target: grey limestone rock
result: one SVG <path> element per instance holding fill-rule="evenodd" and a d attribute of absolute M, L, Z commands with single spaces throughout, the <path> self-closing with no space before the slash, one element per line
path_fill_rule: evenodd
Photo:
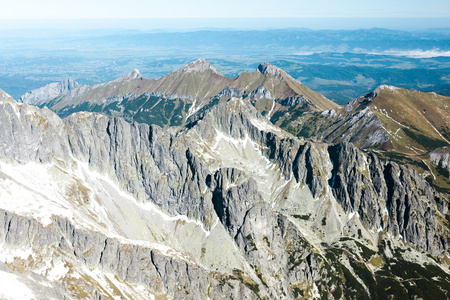
<path fill-rule="evenodd" d="M 211 183 L 210 187 L 214 195 L 213 199 L 216 211 L 221 221 L 244 254 L 258 279 L 260 296 L 272 299 L 290 299 L 294 298 L 292 287 L 299 283 L 307 283 L 311 286 L 321 278 L 321 265 L 314 254 L 310 245 L 296 227 L 284 216 L 273 211 L 256 191 L 254 181 L 242 172 L 234 169 L 221 169 L 210 179 Z"/>
<path fill-rule="evenodd" d="M 371 229 L 376 229 L 383 225 L 382 219 L 384 204 L 387 199 L 382 196 L 386 196 L 385 190 L 385 186 L 380 186 L 379 178 L 375 178 L 376 183 L 378 179 L 378 194 L 376 189 L 372 183 L 372 177 L 380 176 L 379 165 L 377 165 L 378 160 L 373 156 L 369 158 L 353 145 L 348 143 L 339 143 L 328 148 L 329 153 L 333 166 L 332 177 L 329 182 L 335 197 L 347 212 L 353 211 L 358 213 L 361 219 L 366 226 Z M 370 171 L 370 166 L 372 166 L 374 176 Z"/>
<path fill-rule="evenodd" d="M 436 215 L 438 206 L 436 204 L 435 197 L 439 198 L 437 194 L 421 176 L 416 171 L 392 162 L 382 163 L 374 154 L 366 155 L 351 144 L 341 143 L 329 147 L 330 157 L 333 163 L 333 174 L 330 183 L 334 195 L 346 211 L 358 212 L 361 219 L 368 228 L 375 229 L 381 227 L 385 228 L 396 236 L 400 235 L 419 250 L 424 250 L 438 256 L 448 250 L 448 228 L 438 225 Z M 388 219 L 383 218 L 387 212 Z"/>
<path fill-rule="evenodd" d="M 214 67 L 204 58 L 201 58 L 197 60 L 193 62 L 192 62 L 180 70 L 182 72 L 190 73 L 199 72 L 203 72 L 207 71 L 223 76 L 218 70 Z"/>
<path fill-rule="evenodd" d="M 56 83 L 51 83 L 44 86 L 38 89 L 33 90 L 28 92 L 21 96 L 19 102 L 30 104 L 33 104 L 42 101 L 46 101 L 51 100 L 57 97 L 68 93 L 79 86 L 81 85 L 72 79 L 67 79 L 63 81 Z"/>
<path fill-rule="evenodd" d="M 95 114 L 81 114 L 69 116 L 66 121 L 70 129 L 68 138 L 72 151 L 76 157 L 84 161 L 88 161 L 92 167 L 111 175 L 124 185 L 125 189 L 144 201 L 151 201 L 165 211 L 172 215 L 181 214 L 204 222 L 206 229 L 210 227 L 214 218 L 212 214 L 213 210 L 209 195 L 204 195 L 200 192 L 205 189 L 206 170 L 201 160 L 193 155 L 186 137 L 165 131 L 157 126 L 134 123 L 130 124 L 120 118 L 109 118 Z"/>
<path fill-rule="evenodd" d="M 240 299 L 240 294 L 249 298 L 255 298 L 254 293 L 241 283 L 235 281 L 233 289 L 230 285 L 221 285 L 220 280 L 224 275 L 206 270 L 194 262 L 165 255 L 158 250 L 139 245 L 123 243 L 116 239 L 106 237 L 102 234 L 77 228 L 66 219 L 55 217 L 54 221 L 49 227 L 44 227 L 35 220 L 4 211 L 0 211 L 0 241 L 12 247 L 36 247 L 45 248 L 53 245 L 63 253 L 67 260 L 74 259 L 90 269 L 100 268 L 102 271 L 114 273 L 120 280 L 134 284 L 142 284 L 159 295 L 177 299 L 208 299 L 207 291 L 217 299 Z M 106 296 L 99 291 L 91 288 L 91 296 L 95 299 L 100 299 Z M 70 294 L 70 286 L 61 286 L 59 292 L 66 295 Z"/>
<path fill-rule="evenodd" d="M 314 198 L 322 196 L 326 194 L 328 183 L 328 171 L 324 162 L 328 158 L 324 157 L 319 153 L 318 148 L 313 142 L 308 142 L 299 148 L 292 170 L 297 181 L 306 184 L 309 188 Z"/>
<path fill-rule="evenodd" d="M 429 153 L 431 163 L 440 168 L 447 171 L 449 179 L 450 177 L 450 147 L 442 147 L 434 150 Z"/>
<path fill-rule="evenodd" d="M 257 71 L 266 76 L 270 75 L 275 76 L 288 75 L 283 70 L 269 63 L 265 62 L 258 66 Z"/>
<path fill-rule="evenodd" d="M 274 100 L 274 98 L 270 92 L 271 91 L 267 90 L 264 86 L 259 86 L 259 87 L 250 93 L 249 96 L 252 100 L 265 99 L 269 99 Z"/>
<path fill-rule="evenodd" d="M 48 163 L 58 160 L 69 162 L 87 162 L 92 169 L 107 174 L 123 189 L 133 194 L 137 201 L 152 203 L 170 216 L 180 215 L 200 222 L 209 235 L 217 225 L 227 234 L 246 265 L 229 273 L 221 273 L 202 266 L 190 256 L 168 255 L 148 246 L 126 242 L 97 232 L 78 228 L 67 219 L 55 216 L 52 223 L 45 227 L 33 219 L 3 211 L 0 215 L 0 242 L 22 248 L 55 246 L 64 257 L 80 263 L 87 268 L 113 273 L 122 281 L 144 285 L 159 295 L 167 295 L 176 299 L 204 299 L 277 298 L 290 299 L 296 297 L 295 288 L 301 287 L 310 291 L 320 289 L 325 295 L 333 290 L 326 272 L 331 272 L 327 260 L 310 240 L 302 233 L 301 228 L 290 216 L 279 212 L 261 196 L 258 184 L 248 170 L 228 167 L 211 168 L 195 151 L 200 142 L 211 141 L 219 133 L 234 141 L 247 139 L 256 144 L 262 157 L 278 168 L 282 178 L 297 189 L 308 186 L 311 201 L 334 197 L 346 213 L 358 213 L 364 228 L 374 231 L 380 228 L 405 241 L 417 249 L 438 256 L 447 253 L 449 232 L 442 221 L 448 210 L 448 203 L 444 196 L 435 191 L 417 172 L 407 167 L 380 160 L 375 153 L 365 153 L 350 143 L 328 144 L 300 140 L 269 124 L 250 104 L 240 100 L 229 101 L 198 112 L 184 128 L 161 128 L 157 126 L 126 122 L 120 118 L 111 118 L 93 113 L 76 113 L 62 120 L 50 111 L 16 103 L 5 96 L 0 105 L 0 159 L 22 164 L 29 162 Z M 99 299 L 102 291 L 91 290 L 91 297 Z M 301 195 L 291 201 L 307 201 Z M 304 297 L 314 297 L 312 292 Z"/>
<path fill-rule="evenodd" d="M 303 95 L 299 95 L 301 96 L 289 97 L 285 99 L 277 99 L 276 101 L 282 105 L 285 106 L 294 106 L 299 104 L 303 104 L 308 102 Z"/>

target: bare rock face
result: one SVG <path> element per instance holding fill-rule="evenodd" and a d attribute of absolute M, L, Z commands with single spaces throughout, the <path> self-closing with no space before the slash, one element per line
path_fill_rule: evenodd
<path fill-rule="evenodd" d="M 206 299 L 205 291 L 209 289 L 210 295 L 216 298 L 227 298 L 238 299 L 239 291 L 251 298 L 255 295 L 242 284 L 237 283 L 236 292 L 228 286 L 220 286 L 213 272 L 210 272 L 190 261 L 168 256 L 157 250 L 140 245 L 123 243 L 119 240 L 107 237 L 95 232 L 89 232 L 78 229 L 66 219 L 56 218 L 51 226 L 45 228 L 35 220 L 0 211 L 0 240 L 10 246 L 18 247 L 23 246 L 39 247 L 45 249 L 55 248 L 68 262 L 78 261 L 90 268 L 98 269 L 104 272 L 115 274 L 119 279 L 132 284 L 141 285 L 158 295 L 167 295 L 179 299 L 188 297 L 192 299 Z M 88 287 L 88 289 L 93 295 L 102 293 Z"/>
<path fill-rule="evenodd" d="M 44 101 L 51 100 L 57 97 L 68 93 L 79 86 L 81 85 L 72 79 L 67 79 L 63 81 L 58 83 L 51 83 L 44 86 L 38 89 L 30 91 L 20 97 L 19 102 L 30 104 L 36 103 L 40 101 Z"/>
<path fill-rule="evenodd" d="M 440 168 L 447 170 L 449 178 L 450 178 L 450 147 L 441 147 L 430 152 L 429 154 L 431 163 Z"/>
<path fill-rule="evenodd" d="M 440 291 L 438 277 L 447 280 L 448 266 L 438 264 L 426 255 L 442 258 L 448 253 L 448 200 L 446 195 L 436 192 L 418 173 L 407 167 L 380 160 L 375 153 L 365 153 L 350 143 L 329 144 L 300 140 L 271 124 L 247 102 L 237 98 L 198 111 L 185 127 L 163 127 L 134 123 L 93 113 L 76 113 L 62 120 L 49 110 L 16 103 L 5 96 L 0 96 L 0 144 L 0 251 L 5 254 L 4 270 L 22 277 L 36 293 L 43 286 L 51 287 L 55 294 L 78 298 L 82 294 L 93 298 L 114 297 L 105 281 L 138 298 L 161 296 L 176 299 L 272 299 L 319 298 L 322 294 L 331 299 L 364 297 L 387 298 L 392 295 L 376 286 L 388 277 L 397 285 L 400 276 L 390 264 L 411 266 L 419 258 L 435 272 L 423 279 Z M 31 165 L 38 173 L 43 184 L 35 194 L 30 194 L 31 183 L 19 178 L 34 179 L 16 170 Z M 6 201 L 18 191 L 31 198 L 11 211 L 12 203 Z M 48 207 L 34 209 L 36 202 L 43 201 Z M 50 221 L 41 216 L 51 209 Z M 73 287 L 79 287 L 83 293 L 77 294 Z M 415 295 L 423 296 L 416 290 L 410 290 Z"/>
<path fill-rule="evenodd" d="M 277 67 L 269 63 L 265 62 L 265 63 L 260 64 L 257 69 L 261 74 L 265 75 L 280 76 L 286 74 L 284 71 Z"/>
<path fill-rule="evenodd" d="M 393 234 L 402 236 L 408 242 L 415 246 L 419 250 L 424 250 L 436 255 L 448 250 L 448 230 L 438 225 L 436 217 L 438 211 L 435 200 L 439 196 L 420 175 L 417 171 L 400 166 L 393 162 L 383 163 L 373 154 L 367 156 L 363 154 L 351 144 L 342 143 L 329 147 L 330 157 L 333 162 L 333 176 L 331 183 L 334 195 L 346 211 L 357 211 L 364 225 L 371 229 L 385 228 Z"/>
<path fill-rule="evenodd" d="M 270 92 L 263 86 L 258 87 L 258 88 L 251 92 L 249 96 L 253 99 L 257 100 L 258 99 L 269 99 L 273 100 L 275 99 Z"/>

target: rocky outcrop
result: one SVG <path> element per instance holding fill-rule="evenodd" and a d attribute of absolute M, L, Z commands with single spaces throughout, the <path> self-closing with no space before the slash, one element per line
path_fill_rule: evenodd
<path fill-rule="evenodd" d="M 68 93 L 79 86 L 81 85 L 72 79 L 67 79 L 63 81 L 58 83 L 51 83 L 44 86 L 38 89 L 30 91 L 21 96 L 19 102 L 30 104 L 33 104 L 42 101 L 46 101 L 51 100 L 59 96 L 64 95 Z"/>
<path fill-rule="evenodd" d="M 74 226 L 66 219 L 55 217 L 54 221 L 50 227 L 44 227 L 36 221 L 4 211 L 0 211 L 0 240 L 3 246 L 19 248 L 48 249 L 54 248 L 55 254 L 64 256 L 67 261 L 75 260 L 91 270 L 99 269 L 103 272 L 111 273 L 115 275 L 122 281 L 137 285 L 143 285 L 155 294 L 177 299 L 206 299 L 210 297 L 214 299 L 241 299 L 241 297 L 255 298 L 254 293 L 242 283 L 238 281 L 233 281 L 233 286 L 221 284 L 224 279 L 221 274 L 206 270 L 192 261 L 165 255 L 159 250 L 136 244 L 125 243 L 115 238 L 110 238 L 95 232 L 82 230 Z M 61 285 L 61 294 L 69 294 L 74 287 Z M 97 295 L 97 297 L 103 293 L 91 288 L 91 296 Z M 82 270 L 82 265 L 77 267 Z"/>
<path fill-rule="evenodd" d="M 331 161 L 333 165 L 332 176 L 329 183 L 335 197 L 347 212 L 357 212 L 365 225 L 371 229 L 376 229 L 383 225 L 383 210 L 387 196 L 387 190 L 385 181 L 382 177 L 383 168 L 376 156 L 372 154 L 367 157 L 351 144 L 345 143 L 341 143 L 328 148 Z"/>
<path fill-rule="evenodd" d="M 0 88 L 0 101 L 9 102 L 14 102 L 14 99 L 8 94 L 2 90 Z"/>
<path fill-rule="evenodd" d="M 272 211 L 269 204 L 256 192 L 256 183 L 242 172 L 235 169 L 220 169 L 209 180 L 208 185 L 213 193 L 214 206 L 219 218 L 245 256 L 258 278 L 257 282 L 259 289 L 258 295 L 272 299 L 287 298 L 294 298 L 292 287 L 299 283 L 312 285 L 320 279 L 320 267 L 309 244 L 295 226 L 286 217 Z"/>
<path fill-rule="evenodd" d="M 270 91 L 265 88 L 264 86 L 260 86 L 249 94 L 249 97 L 253 100 L 265 99 L 269 99 L 274 100 L 274 98 L 270 92 Z"/>
<path fill-rule="evenodd" d="M 419 250 L 425 250 L 435 255 L 439 255 L 448 250 L 449 229 L 439 225 L 436 220 L 437 208 L 435 199 L 438 195 L 420 175 L 412 169 L 389 162 L 383 162 L 373 153 L 366 154 L 350 143 L 339 143 L 335 145 L 330 145 L 308 142 L 304 144 L 295 139 L 288 136 L 277 135 L 269 130 L 262 130 L 253 124 L 250 120 L 254 119 L 261 120 L 256 114 L 252 114 L 251 107 L 243 103 L 237 106 L 235 102 L 230 102 L 213 108 L 210 112 L 200 117 L 203 122 L 197 120 L 195 130 L 201 130 L 202 135 L 207 136 L 209 128 L 216 128 L 234 138 L 243 139 L 247 135 L 266 149 L 263 153 L 267 158 L 276 163 L 287 181 L 293 174 L 297 182 L 309 187 L 311 193 L 314 198 L 326 197 L 330 188 L 333 195 L 346 211 L 357 213 L 366 227 L 371 230 L 386 229 L 396 236 L 400 235 Z M 397 173 L 402 175 L 393 177 L 391 168 L 399 168 Z M 395 202 L 397 210 L 391 210 L 390 205 Z M 399 185 L 392 185 L 395 181 Z M 234 113 L 229 113 L 232 108 Z"/>
<path fill-rule="evenodd" d="M 358 106 L 354 108 L 359 103 L 355 100 L 357 104 L 351 103 L 338 112 L 331 110 L 335 113 L 326 112 L 307 114 L 303 116 L 297 129 L 301 132 L 305 132 L 307 137 L 313 137 L 320 138 L 332 143 L 347 142 L 353 143 L 362 149 L 372 149 L 382 146 L 390 141 L 389 135 L 383 129 L 380 119 L 367 107 Z"/>
<path fill-rule="evenodd" d="M 142 79 L 143 77 L 140 73 L 138 69 L 134 69 L 134 70 L 127 74 L 122 78 L 132 80 L 138 79 Z"/>
<path fill-rule="evenodd" d="M 400 235 L 408 242 L 419 250 L 424 250 L 436 255 L 446 252 L 449 248 L 448 241 L 449 233 L 448 229 L 438 224 L 436 216 L 439 210 L 434 199 L 439 196 L 420 175 L 417 171 L 391 162 L 381 162 L 374 153 L 366 155 L 351 144 L 341 143 L 328 148 L 333 165 L 333 174 L 330 183 L 334 195 L 346 211 L 356 211 L 366 227 L 373 229 L 384 228 L 396 236 Z"/>
<path fill-rule="evenodd" d="M 289 97 L 285 99 L 278 99 L 277 102 L 284 106 L 291 107 L 291 106 L 295 106 L 299 104 L 303 104 L 308 102 L 307 101 L 304 96 L 300 95 L 301 96 Z"/>
<path fill-rule="evenodd" d="M 437 216 L 436 204 L 434 200 L 435 193 L 430 187 L 415 170 L 408 169 L 403 166 L 399 166 L 393 163 L 386 164 L 385 171 L 384 171 L 387 184 L 388 197 L 386 203 L 390 221 L 388 227 L 395 234 L 400 234 L 405 240 L 414 245 L 418 249 L 427 251 L 435 255 L 444 252 L 449 248 L 448 241 L 448 229 L 438 224 L 436 214 Z M 442 233 L 446 234 L 443 237 Z"/>
<path fill-rule="evenodd" d="M 430 158 L 430 162 L 435 166 L 447 171 L 447 175 L 449 179 L 450 177 L 450 147 L 441 147 L 430 152 L 429 154 Z"/>
<path fill-rule="evenodd" d="M 257 67 L 257 71 L 266 76 L 268 76 L 268 75 L 281 77 L 282 75 L 286 76 L 288 74 L 281 69 L 269 63 L 265 62 L 263 63 L 262 63 Z"/>
<path fill-rule="evenodd" d="M 317 146 L 310 142 L 308 142 L 300 147 L 297 153 L 292 169 L 294 175 L 297 181 L 308 186 L 314 198 L 322 197 L 327 194 L 328 177 L 330 165 L 323 163 L 328 159 L 323 157 L 323 154 Z"/>
<path fill-rule="evenodd" d="M 193 155 L 188 142 L 184 136 L 177 136 L 156 126 L 134 123 L 130 124 L 120 118 L 109 118 L 93 114 L 82 114 L 69 116 L 65 121 L 70 130 L 67 137 L 72 153 L 82 161 L 89 161 L 91 166 L 102 172 L 106 172 L 123 184 L 125 189 L 143 201 L 150 201 L 171 215 L 179 214 L 202 221 L 208 229 L 213 223 L 213 208 L 210 199 L 211 195 L 203 195 L 202 191 L 206 188 L 205 181 L 207 174 L 203 162 Z"/>
<path fill-rule="evenodd" d="M 227 97 L 231 98 L 236 97 L 246 97 L 248 93 L 247 91 L 244 91 L 240 89 L 232 87 L 228 87 L 224 89 L 214 97 L 219 99 L 224 96 Z"/>

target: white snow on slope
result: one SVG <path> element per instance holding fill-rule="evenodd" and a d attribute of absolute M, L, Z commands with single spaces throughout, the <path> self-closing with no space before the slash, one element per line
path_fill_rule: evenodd
<path fill-rule="evenodd" d="M 183 215 L 172 216 L 162 211 L 155 205 L 149 202 L 142 203 L 137 201 L 134 196 L 122 190 L 117 183 L 106 175 L 97 172 L 90 169 L 87 163 L 73 159 L 71 167 L 64 169 L 54 164 L 40 164 L 32 162 L 23 165 L 19 164 L 0 161 L 0 209 L 36 219 L 45 226 L 49 226 L 53 220 L 53 216 L 59 216 L 67 219 L 78 228 L 99 232 L 110 238 L 114 238 L 125 244 L 135 244 L 154 249 L 165 255 L 198 264 L 207 268 L 212 267 L 228 271 L 241 266 L 243 260 L 239 251 L 234 250 L 232 241 L 217 219 L 211 231 L 206 230 L 201 222 L 190 219 Z M 217 249 L 217 242 L 221 243 L 223 249 L 228 249 L 226 254 L 219 256 L 214 255 L 214 260 L 210 259 Z M 26 256 L 14 253 L 10 258 Z M 206 250 L 206 255 L 201 254 Z"/>
<path fill-rule="evenodd" d="M 0 299 L 11 300 L 23 300 L 36 299 L 33 293 L 25 284 L 21 282 L 19 277 L 11 273 L 0 271 Z"/>
<path fill-rule="evenodd" d="M 109 237 L 116 238 L 125 243 L 132 243 L 158 249 L 165 254 L 169 253 L 185 260 L 185 256 L 168 246 L 160 243 L 169 240 L 177 225 L 180 231 L 186 230 L 205 237 L 208 232 L 197 222 L 183 217 L 173 217 L 166 215 L 155 207 L 150 205 L 137 203 L 134 197 L 124 192 L 108 177 L 90 170 L 86 163 L 77 162 L 75 170 L 63 170 L 54 165 L 43 165 L 33 162 L 23 165 L 0 162 L 0 208 L 20 215 L 34 218 L 45 226 L 51 225 L 53 215 L 67 218 L 78 227 L 99 232 Z"/>
<path fill-rule="evenodd" d="M 282 191 L 281 186 L 285 186 L 287 182 L 284 179 L 278 167 L 263 155 L 261 146 L 254 142 L 247 136 L 243 139 L 235 139 L 222 133 L 222 132 L 216 129 L 216 136 L 212 147 L 207 150 L 210 156 L 215 158 L 219 161 L 220 167 L 233 167 L 244 171 L 253 177 L 258 184 L 258 188 L 262 196 L 267 202 L 272 203 L 276 201 L 277 197 Z"/>

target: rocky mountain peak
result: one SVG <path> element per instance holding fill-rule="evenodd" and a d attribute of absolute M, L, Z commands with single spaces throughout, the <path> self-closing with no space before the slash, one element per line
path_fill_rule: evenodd
<path fill-rule="evenodd" d="M 61 82 L 62 90 L 67 90 L 69 91 L 79 86 L 79 83 L 72 79 L 66 79 Z"/>
<path fill-rule="evenodd" d="M 186 66 L 178 70 L 178 72 L 188 73 L 205 72 L 209 72 L 214 73 L 218 75 L 223 76 L 223 75 L 204 58 L 201 58 L 197 60 L 190 63 Z"/>
<path fill-rule="evenodd" d="M 399 88 L 394 86 L 388 85 L 381 85 L 377 88 L 376 88 L 374 92 L 378 93 L 382 91 L 393 91 L 401 89 Z"/>
<path fill-rule="evenodd" d="M 286 72 L 283 71 L 283 70 L 269 63 L 265 62 L 261 64 L 260 64 L 257 69 L 259 72 L 266 76 L 269 75 L 278 76 Z"/>
<path fill-rule="evenodd" d="M 0 101 L 14 101 L 12 97 L 1 89 L 0 90 Z"/>
<path fill-rule="evenodd" d="M 134 79 L 139 79 L 144 77 L 140 74 L 140 73 L 138 69 L 134 69 L 134 70 L 124 76 L 125 79 L 129 79 L 133 80 Z"/>

